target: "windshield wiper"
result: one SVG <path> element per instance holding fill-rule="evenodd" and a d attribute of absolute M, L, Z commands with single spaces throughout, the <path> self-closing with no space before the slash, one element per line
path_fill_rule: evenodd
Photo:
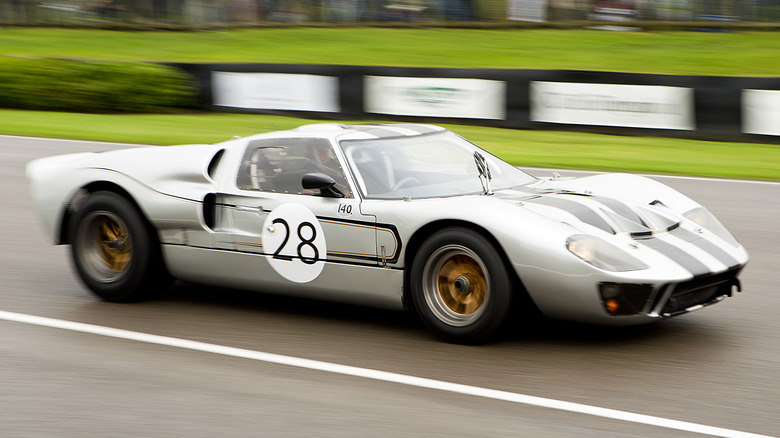
<path fill-rule="evenodd" d="M 490 187 L 490 182 L 492 178 L 490 171 L 489 165 L 484 156 L 477 151 L 473 154 L 477 169 L 479 173 L 479 179 L 483 189 L 485 195 L 492 195 L 493 193 Z"/>

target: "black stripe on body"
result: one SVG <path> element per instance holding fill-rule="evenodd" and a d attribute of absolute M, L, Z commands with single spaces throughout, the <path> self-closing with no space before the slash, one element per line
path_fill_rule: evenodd
<path fill-rule="evenodd" d="M 328 263 L 370 267 L 378 267 L 378 263 L 382 261 L 381 257 L 361 256 L 354 256 L 338 254 L 332 254 L 329 252 L 330 255 L 343 258 L 357 260 L 355 261 L 343 260 L 328 258 L 318 260 Z M 163 245 L 207 250 L 241 254 L 255 256 L 265 256 L 272 257 L 273 254 L 261 252 L 252 252 L 239 249 L 216 248 L 203 246 L 177 243 L 163 243 Z M 356 261 L 358 260 L 364 260 L 372 263 L 363 263 Z M 404 269 L 395 267 L 389 266 L 385 268 L 394 269 Z M 300 259 L 300 257 L 294 256 L 290 256 L 291 259 Z"/>
<path fill-rule="evenodd" d="M 683 250 L 671 244 L 656 238 L 651 238 L 647 239 L 637 239 L 636 241 L 657 251 L 670 258 L 687 270 L 694 276 L 706 275 L 711 273 L 709 268 L 694 257 Z"/>
<path fill-rule="evenodd" d="M 681 228 L 674 229 L 670 234 L 693 244 L 711 255 L 730 268 L 732 268 L 739 265 L 738 261 L 721 248 L 692 232 Z"/>
<path fill-rule="evenodd" d="M 615 234 L 615 232 L 606 221 L 593 210 L 585 205 L 569 199 L 565 199 L 559 196 L 544 196 L 526 202 L 541 204 L 561 209 L 570 213 L 577 217 L 581 221 L 596 227 L 611 234 Z"/>

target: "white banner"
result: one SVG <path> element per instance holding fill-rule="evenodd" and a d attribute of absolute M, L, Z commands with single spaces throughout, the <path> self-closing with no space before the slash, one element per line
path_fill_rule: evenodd
<path fill-rule="evenodd" d="M 742 129 L 743 133 L 770 135 L 780 135 L 780 90 L 756 90 L 746 89 L 742 91 Z"/>
<path fill-rule="evenodd" d="M 487 119 L 505 119 L 506 83 L 501 81 L 477 79 L 364 76 L 365 111 L 371 113 L 413 116 Z"/>
<path fill-rule="evenodd" d="M 540 22 L 546 21 L 547 0 L 507 0 L 507 16 L 509 20 Z"/>
<path fill-rule="evenodd" d="M 694 93 L 692 88 L 661 86 L 603 84 L 547 82 L 530 82 L 530 112 L 532 121 L 567 124 L 611 126 L 643 128 L 689 130 L 695 130 L 694 103 Z"/>
<path fill-rule="evenodd" d="M 219 106 L 254 109 L 330 112 L 340 112 L 338 77 L 303 74 L 259 73 L 212 72 L 213 104 Z"/>

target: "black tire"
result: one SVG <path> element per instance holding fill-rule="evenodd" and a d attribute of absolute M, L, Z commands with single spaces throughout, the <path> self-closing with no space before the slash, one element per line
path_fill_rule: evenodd
<path fill-rule="evenodd" d="M 166 271 L 162 258 L 159 242 L 154 231 L 133 204 L 120 195 L 112 192 L 96 192 L 88 197 L 73 217 L 71 224 L 71 249 L 73 261 L 80 278 L 93 293 L 104 300 L 114 302 L 132 302 L 150 298 L 170 285 L 171 280 Z"/>
<path fill-rule="evenodd" d="M 478 232 L 465 228 L 453 227 L 437 231 L 423 243 L 413 261 L 410 273 L 410 282 L 413 301 L 417 312 L 432 331 L 448 342 L 468 344 L 482 343 L 494 336 L 503 323 L 510 309 L 512 300 L 511 279 L 500 252 Z"/>

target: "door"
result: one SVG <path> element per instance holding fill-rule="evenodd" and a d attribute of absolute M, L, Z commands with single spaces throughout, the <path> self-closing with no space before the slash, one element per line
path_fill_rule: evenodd
<path fill-rule="evenodd" d="M 377 255 L 375 218 L 360 214 L 360 203 L 347 180 L 342 166 L 329 141 L 321 138 L 291 138 L 253 141 L 248 146 L 236 177 L 235 189 L 230 189 L 221 194 L 225 204 L 229 205 L 231 229 L 235 251 L 248 257 L 263 258 L 272 269 L 266 275 L 277 276 L 295 283 L 316 282 L 327 265 L 358 266 L 377 267 L 382 257 Z M 334 179 L 337 192 L 344 197 L 323 196 L 320 190 L 303 189 L 302 184 L 303 175 L 320 172 Z M 258 261 L 258 269 L 267 267 Z"/>

